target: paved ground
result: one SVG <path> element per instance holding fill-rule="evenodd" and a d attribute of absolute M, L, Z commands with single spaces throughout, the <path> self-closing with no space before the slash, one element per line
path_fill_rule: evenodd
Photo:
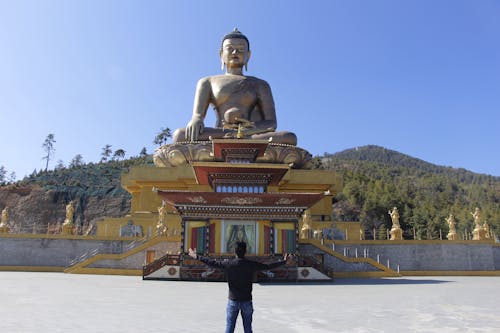
<path fill-rule="evenodd" d="M 254 285 L 254 332 L 318 332 L 440 332 L 500 332 L 500 277 L 420 277 L 412 278 L 360 280 L 342 279 L 329 284 Z M 58 273 L 36 273 L 0 272 L 0 332 L 10 333 L 79 332 L 105 333 L 124 332 L 224 332 L 227 285 L 223 283 L 144 281 L 137 277 L 82 275 L 74 275 Z M 235 332 L 243 332 L 240 318 Z"/>

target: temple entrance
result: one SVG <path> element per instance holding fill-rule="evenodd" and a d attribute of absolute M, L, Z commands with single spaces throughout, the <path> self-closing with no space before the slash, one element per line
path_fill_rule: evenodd
<path fill-rule="evenodd" d="M 281 222 L 277 223 L 274 223 L 274 245 L 275 253 L 294 253 L 297 251 L 297 247 L 298 237 L 296 225 L 294 222 Z"/>
<path fill-rule="evenodd" d="M 254 255 L 259 254 L 259 233 L 256 221 L 223 220 L 221 227 L 221 253 L 233 253 L 237 242 L 242 241 L 247 244 L 247 254 Z"/>

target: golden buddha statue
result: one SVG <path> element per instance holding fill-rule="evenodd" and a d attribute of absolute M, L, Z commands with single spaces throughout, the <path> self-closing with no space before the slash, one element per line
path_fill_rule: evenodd
<path fill-rule="evenodd" d="M 447 239 L 450 240 L 458 240 L 458 235 L 456 231 L 456 224 L 454 216 L 451 213 L 446 220 L 449 226 L 449 232 L 447 235 Z"/>
<path fill-rule="evenodd" d="M 482 226 L 481 223 L 481 215 L 480 208 L 476 207 L 474 212 L 469 213 L 473 216 L 474 222 L 474 228 L 472 232 L 473 236 L 473 240 L 481 240 L 485 239 L 485 231 Z"/>
<path fill-rule="evenodd" d="M 246 68 L 251 55 L 248 38 L 236 29 L 230 33 L 224 36 L 220 51 L 222 68 L 226 68 L 225 74 L 205 77 L 199 80 L 196 90 L 192 117 L 185 129 L 177 129 L 173 134 L 173 143 L 189 141 L 205 141 L 211 138 L 245 138 L 265 140 L 271 139 L 272 142 L 296 146 L 298 137 L 293 133 L 284 131 L 276 132 L 277 122 L 274 102 L 270 86 L 266 81 L 252 76 L 244 76 L 242 67 Z M 210 103 L 215 108 L 217 121 L 215 127 L 204 127 L 204 120 Z"/>
<path fill-rule="evenodd" d="M 73 221 L 74 213 L 74 205 L 73 201 L 70 201 L 66 206 L 66 217 L 62 226 L 62 228 L 61 233 L 64 234 L 69 235 L 73 234 L 74 230 L 74 225 Z"/>
<path fill-rule="evenodd" d="M 388 211 L 388 213 L 391 217 L 392 222 L 392 226 L 390 232 L 390 240 L 401 240 L 403 239 L 402 234 L 402 230 L 400 226 L 399 219 L 399 213 L 397 207 L 394 207 L 392 211 Z"/>
<path fill-rule="evenodd" d="M 0 225 L 0 233 L 8 233 L 9 231 L 9 227 L 8 222 L 9 216 L 8 207 L 6 207 L 2 210 L 1 214 Z"/>

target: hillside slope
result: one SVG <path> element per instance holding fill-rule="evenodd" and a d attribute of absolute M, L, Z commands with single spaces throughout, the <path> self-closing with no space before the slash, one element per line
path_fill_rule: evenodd
<path fill-rule="evenodd" d="M 54 226 L 58 223 L 63 223 L 65 218 L 65 205 L 73 200 L 75 204 L 75 213 L 74 222 L 82 231 L 86 230 L 98 220 L 107 217 L 117 217 L 126 215 L 130 210 L 130 194 L 123 189 L 120 184 L 121 174 L 123 170 L 133 165 L 150 164 L 152 160 L 145 158 L 133 158 L 122 161 L 113 161 L 95 164 L 91 163 L 71 168 L 65 168 L 34 173 L 21 181 L 0 187 L 0 208 L 9 207 L 9 221 L 14 232 L 29 232 L 46 233 L 49 225 Z"/>
<path fill-rule="evenodd" d="M 406 238 L 435 239 L 441 234 L 444 238 L 448 230 L 445 220 L 451 213 L 455 216 L 459 233 L 465 238 L 473 230 L 471 212 L 477 207 L 481 208 L 483 222 L 487 221 L 494 233 L 500 232 L 500 177 L 478 174 L 462 169 L 438 166 L 386 148 L 375 146 L 365 146 L 347 150 L 334 154 L 326 154 L 320 158 L 319 167 L 335 170 L 343 176 L 344 188 L 337 196 L 334 208 L 336 219 L 346 221 L 350 220 L 361 221 L 367 230 L 382 229 L 381 236 L 385 234 L 385 229 L 391 227 L 391 221 L 387 211 L 394 206 L 398 207 L 401 217 L 400 221 Z"/>

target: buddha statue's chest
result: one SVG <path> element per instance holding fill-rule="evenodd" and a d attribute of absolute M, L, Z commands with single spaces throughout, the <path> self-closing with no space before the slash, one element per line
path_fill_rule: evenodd
<path fill-rule="evenodd" d="M 226 103 L 244 105 L 253 105 L 258 97 L 257 87 L 256 86 L 254 80 L 244 77 L 220 77 L 212 81 L 212 90 L 214 101 L 217 105 L 226 104 Z"/>

